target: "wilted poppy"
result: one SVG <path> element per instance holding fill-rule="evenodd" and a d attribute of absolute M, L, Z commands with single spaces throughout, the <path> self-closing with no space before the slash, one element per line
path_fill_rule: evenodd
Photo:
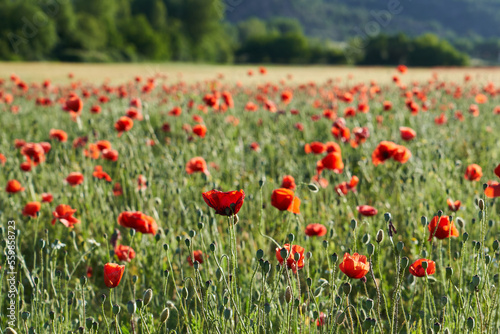
<path fill-rule="evenodd" d="M 30 202 L 26 204 L 22 212 L 23 216 L 29 216 L 35 218 L 37 217 L 37 215 L 41 208 L 41 203 L 39 202 Z"/>
<path fill-rule="evenodd" d="M 364 216 L 373 216 L 377 214 L 379 212 L 375 208 L 368 205 L 362 205 L 356 207 L 359 213 Z"/>
<path fill-rule="evenodd" d="M 433 236 L 439 239 L 443 239 L 451 237 L 458 237 L 459 233 L 455 226 L 453 221 L 450 222 L 448 216 L 443 216 L 439 217 L 435 215 L 429 224 L 428 227 L 430 234 L 428 241 L 431 241 Z M 439 218 L 439 224 L 437 223 Z"/>
<path fill-rule="evenodd" d="M 144 234 L 151 234 L 155 235 L 157 231 L 158 227 L 156 221 L 152 217 L 148 216 L 143 213 L 139 211 L 134 212 L 130 211 L 126 211 L 119 214 L 118 220 L 118 224 L 124 227 L 128 228 L 132 228 Z"/>
<path fill-rule="evenodd" d="M 201 157 L 195 157 L 191 159 L 190 159 L 186 165 L 185 169 L 188 174 L 192 174 L 196 172 L 202 172 L 207 175 L 209 175 L 210 174 L 207 168 L 207 165 L 205 160 Z"/>
<path fill-rule="evenodd" d="M 271 205 L 275 207 L 282 212 L 286 210 L 296 214 L 300 214 L 300 199 L 296 196 L 294 196 L 294 192 L 292 190 L 284 188 L 274 189 L 271 198 Z"/>
<path fill-rule="evenodd" d="M 122 116 L 115 124 L 115 128 L 118 132 L 118 136 L 121 136 L 123 132 L 129 131 L 133 126 L 133 120 L 130 118 L 126 116 Z"/>
<path fill-rule="evenodd" d="M 462 202 L 458 200 L 454 201 L 452 199 L 448 198 L 447 201 L 448 206 L 450 211 L 451 211 L 455 212 L 459 210 L 461 203 Z"/>
<path fill-rule="evenodd" d="M 74 187 L 75 186 L 82 184 L 84 180 L 84 177 L 82 173 L 76 172 L 72 172 L 67 176 L 66 181 L 68 184 Z"/>
<path fill-rule="evenodd" d="M 349 253 L 345 253 L 342 263 L 339 266 L 340 270 L 349 277 L 355 279 L 361 279 L 367 274 L 370 269 L 370 265 L 367 261 L 366 256 L 355 253 L 351 256 Z"/>
<path fill-rule="evenodd" d="M 216 210 L 216 214 L 227 216 L 231 216 L 238 213 L 244 201 L 245 195 L 244 190 L 236 191 L 222 192 L 214 189 L 204 193 L 202 193 L 203 198 L 207 205 Z"/>
<path fill-rule="evenodd" d="M 120 261 L 124 261 L 129 262 L 136 257 L 136 253 L 131 247 L 124 245 L 118 245 L 114 248 L 114 252 L 117 256 Z"/>
<path fill-rule="evenodd" d="M 55 224 L 58 219 L 64 226 L 72 228 L 75 224 L 81 222 L 72 215 L 77 211 L 76 209 L 72 209 L 70 205 L 61 204 L 56 207 L 55 211 L 52 212 L 54 218 L 51 222 L 52 225 L 56 225 Z"/>
<path fill-rule="evenodd" d="M 305 230 L 305 234 L 308 236 L 322 236 L 326 235 L 327 231 L 327 229 L 324 225 L 320 224 L 310 224 L 306 226 Z"/>
<path fill-rule="evenodd" d="M 20 185 L 22 184 L 18 181 L 14 179 L 8 181 L 5 190 L 8 193 L 17 193 L 23 191 L 24 191 L 25 188 Z"/>
<path fill-rule="evenodd" d="M 399 130 L 400 130 L 401 138 L 406 141 L 409 141 L 415 138 L 416 136 L 416 132 L 412 129 L 408 127 L 400 127 Z"/>
<path fill-rule="evenodd" d="M 411 275 L 418 277 L 423 277 L 427 275 L 433 275 L 435 272 L 435 262 L 431 260 L 425 259 L 419 259 L 409 266 L 409 271 Z M 425 262 L 423 261 L 427 262 L 427 269 L 422 268 L 422 262 Z"/>
<path fill-rule="evenodd" d="M 473 181 L 479 181 L 481 178 L 483 174 L 482 172 L 482 168 L 479 165 L 475 164 L 471 164 L 466 168 L 465 175 L 464 174 L 466 180 Z"/>
<path fill-rule="evenodd" d="M 104 279 L 105 285 L 109 288 L 114 288 L 118 286 L 122 278 L 125 269 L 125 265 L 119 265 L 115 263 L 106 263 L 104 266 Z"/>
<path fill-rule="evenodd" d="M 286 264 L 288 269 L 292 269 L 294 275 L 299 270 L 304 267 L 304 253 L 305 249 L 298 245 L 293 245 L 290 252 L 290 244 L 284 244 L 282 249 L 276 247 L 276 257 L 280 264 L 280 265 L 284 265 L 284 260 L 281 254 L 281 250 L 284 249 L 288 252 L 288 257 L 286 260 Z M 295 254 L 299 254 L 299 258 L 297 262 L 295 259 Z"/>
<path fill-rule="evenodd" d="M 287 189 L 294 190 L 296 189 L 296 185 L 295 180 L 292 175 L 285 175 L 282 180 L 281 188 L 285 188 Z"/>
<path fill-rule="evenodd" d="M 204 262 L 204 255 L 202 251 L 200 250 L 195 250 L 194 252 L 193 250 L 192 256 L 188 256 L 187 259 L 188 262 L 190 266 L 193 266 L 193 264 L 195 260 L 196 261 L 201 264 Z M 194 259 L 194 261 L 192 260 Z"/>

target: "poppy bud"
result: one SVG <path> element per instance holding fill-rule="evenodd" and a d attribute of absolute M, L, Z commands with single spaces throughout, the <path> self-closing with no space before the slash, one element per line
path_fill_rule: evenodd
<path fill-rule="evenodd" d="M 428 222 L 427 218 L 426 216 L 422 216 L 421 219 L 421 224 L 425 227 L 427 226 Z"/>
<path fill-rule="evenodd" d="M 470 285 L 472 289 L 475 289 L 480 283 L 480 277 L 478 275 L 474 275 L 472 278 L 471 283 Z"/>
<path fill-rule="evenodd" d="M 45 244 L 46 244 L 44 239 L 39 239 L 38 242 L 38 247 L 41 251 L 42 250 L 45 248 Z"/>
<path fill-rule="evenodd" d="M 370 235 L 368 234 L 364 234 L 363 239 L 362 237 L 362 241 L 364 244 L 368 244 L 370 240 Z"/>
<path fill-rule="evenodd" d="M 292 292 L 290 286 L 287 286 L 286 290 L 285 291 L 285 301 L 288 303 L 290 303 L 292 296 Z"/>
<path fill-rule="evenodd" d="M 338 255 L 335 253 L 334 252 L 331 256 L 331 259 L 334 265 L 338 260 Z"/>
<path fill-rule="evenodd" d="M 106 300 L 106 296 L 107 295 L 103 294 L 101 296 L 101 302 L 103 305 Z"/>
<path fill-rule="evenodd" d="M 323 240 L 323 248 L 327 249 L 328 247 L 328 241 L 327 240 Z"/>
<path fill-rule="evenodd" d="M 350 283 L 347 282 L 343 284 L 342 287 L 344 294 L 347 296 L 351 293 L 352 287 Z"/>
<path fill-rule="evenodd" d="M 437 322 L 435 322 L 433 328 L 434 326 L 434 332 L 435 330 L 438 334 L 440 332 L 441 328 L 441 324 Z"/>
<path fill-rule="evenodd" d="M 482 211 L 484 211 L 484 206 L 485 204 L 483 199 L 479 199 L 478 204 L 479 209 Z"/>
<path fill-rule="evenodd" d="M 371 318 L 366 318 L 363 323 L 362 325 L 363 329 L 367 331 L 371 328 L 372 324 L 371 322 Z"/>
<path fill-rule="evenodd" d="M 30 317 L 30 313 L 28 312 L 22 312 L 21 316 L 24 321 L 28 320 Z"/>
<path fill-rule="evenodd" d="M 168 251 L 169 247 L 169 245 L 165 243 L 164 245 L 163 243 L 163 249 L 166 251 Z"/>
<path fill-rule="evenodd" d="M 118 315 L 119 314 L 121 309 L 119 305 L 115 304 L 114 306 L 113 304 L 112 311 L 114 315 Z"/>
<path fill-rule="evenodd" d="M 498 284 L 500 275 L 499 274 L 495 274 L 493 277 L 494 282 L 497 284 Z"/>
<path fill-rule="evenodd" d="M 258 249 L 260 250 L 257 250 L 256 255 L 257 260 L 258 260 L 262 259 L 264 255 L 264 251 L 262 249 Z"/>
<path fill-rule="evenodd" d="M 186 246 L 189 248 L 191 244 L 191 240 L 188 238 L 186 238 L 185 241 Z"/>
<path fill-rule="evenodd" d="M 133 275 L 132 277 L 132 281 L 134 285 L 137 281 L 138 279 L 138 276 L 137 275 Z"/>
<path fill-rule="evenodd" d="M 127 311 L 128 311 L 130 315 L 132 315 L 136 312 L 137 306 L 135 302 L 133 301 L 129 301 L 127 304 Z M 91 327 L 89 326 L 87 325 L 87 327 Z"/>
<path fill-rule="evenodd" d="M 312 256 L 312 252 L 308 251 L 308 253 L 307 251 L 305 255 L 306 259 L 308 259 L 309 260 Z"/>
<path fill-rule="evenodd" d="M 319 287 L 315 289 L 314 294 L 313 294 L 315 298 L 319 297 L 321 294 L 323 289 L 321 288 L 323 287 Z"/>
<path fill-rule="evenodd" d="M 357 221 L 354 219 L 352 219 L 350 223 L 350 226 L 353 231 L 357 228 Z"/>
<path fill-rule="evenodd" d="M 196 232 L 194 230 L 190 230 L 189 233 L 188 233 L 191 238 L 194 238 L 196 236 Z"/>
<path fill-rule="evenodd" d="M 447 328 L 445 328 L 443 332 L 443 334 L 450 334 L 450 330 Z"/>
<path fill-rule="evenodd" d="M 376 235 L 376 239 L 377 243 L 379 243 L 383 241 L 384 237 L 384 232 L 381 228 L 377 233 Z"/>
<path fill-rule="evenodd" d="M 336 323 L 339 324 L 339 325 L 343 323 L 345 319 L 345 313 L 343 311 L 339 311 L 336 316 Z"/>
<path fill-rule="evenodd" d="M 470 235 L 466 232 L 464 232 L 463 235 L 463 241 L 466 242 L 468 240 L 469 236 Z"/>
<path fill-rule="evenodd" d="M 288 253 L 287 249 L 283 247 L 280 251 L 280 255 L 282 259 L 287 259 L 288 257 Z"/>
<path fill-rule="evenodd" d="M 474 217 L 471 221 L 471 224 L 474 225 L 476 221 L 476 220 Z"/>
<path fill-rule="evenodd" d="M 289 233 L 287 237 L 290 243 L 291 243 L 293 242 L 295 237 L 293 233 Z"/>
<path fill-rule="evenodd" d="M 312 283 L 312 280 L 309 276 L 306 280 L 306 283 L 308 287 L 311 287 Z"/>
<path fill-rule="evenodd" d="M 216 244 L 213 242 L 212 242 L 209 247 L 211 252 L 215 252 L 216 248 Z"/>
<path fill-rule="evenodd" d="M 407 267 L 409 263 L 409 259 L 407 257 L 403 257 L 401 260 L 401 266 L 402 270 L 406 269 L 406 267 Z"/>
<path fill-rule="evenodd" d="M 13 329 L 11 327 L 7 327 L 4 332 L 6 334 L 17 334 L 17 332 Z"/>
<path fill-rule="evenodd" d="M 311 183 L 309 185 L 308 183 L 308 188 L 311 192 L 315 193 L 319 191 L 319 189 L 315 184 Z"/>
<path fill-rule="evenodd" d="M 453 274 L 453 268 L 451 267 L 446 267 L 445 272 L 446 270 L 446 277 L 447 279 L 451 279 L 451 278 Z"/>
<path fill-rule="evenodd" d="M 264 184 L 266 179 L 264 178 L 266 177 L 262 177 L 259 181 L 259 187 L 262 187 Z"/>
<path fill-rule="evenodd" d="M 467 327 L 469 331 L 472 331 L 474 329 L 475 323 L 474 318 L 470 317 L 467 320 Z"/>
<path fill-rule="evenodd" d="M 87 277 L 85 276 L 81 276 L 80 278 L 80 282 L 82 286 L 85 286 L 87 282 Z"/>
<path fill-rule="evenodd" d="M 204 225 L 204 223 L 202 222 L 198 222 L 198 228 L 199 230 L 203 229 Z"/>
<path fill-rule="evenodd" d="M 134 237 L 136 233 L 136 230 L 132 228 L 130 230 L 129 228 L 129 233 L 131 237 Z"/>
<path fill-rule="evenodd" d="M 148 289 L 143 293 L 144 306 L 147 306 L 150 302 L 153 296 L 153 292 L 152 289 Z"/>
<path fill-rule="evenodd" d="M 404 247 L 404 243 L 401 241 L 399 241 L 396 246 L 396 248 L 399 254 L 400 253 L 401 253 Z"/>
<path fill-rule="evenodd" d="M 458 217 L 457 217 L 456 221 L 459 228 L 464 228 L 465 224 L 464 220 L 462 218 Z"/>
<path fill-rule="evenodd" d="M 142 309 L 144 305 L 144 303 L 142 299 L 136 299 L 136 301 L 135 302 L 138 309 Z"/>
<path fill-rule="evenodd" d="M 193 266 L 195 270 L 199 270 L 199 262 L 195 260 L 193 263 Z"/>
<path fill-rule="evenodd" d="M 161 323 L 165 323 L 168 319 L 170 315 L 170 311 L 168 307 L 166 307 L 162 312 L 160 316 L 160 321 Z"/>
<path fill-rule="evenodd" d="M 442 305 L 445 306 L 447 305 L 448 301 L 449 300 L 447 296 L 442 296 L 441 301 Z"/>
<path fill-rule="evenodd" d="M 369 312 L 373 309 L 374 303 L 374 301 L 373 300 L 368 298 L 364 301 L 363 305 L 366 311 Z"/>
<path fill-rule="evenodd" d="M 239 217 L 236 213 L 233 217 L 234 221 L 234 224 L 237 224 L 239 221 Z"/>
<path fill-rule="evenodd" d="M 437 215 L 439 218 L 443 215 L 443 211 L 442 210 L 438 210 Z"/>
<path fill-rule="evenodd" d="M 384 213 L 384 218 L 386 222 L 386 223 L 390 221 L 392 218 L 391 214 L 389 212 L 385 212 L 387 213 Z"/>
<path fill-rule="evenodd" d="M 299 253 L 295 253 L 294 255 L 294 259 L 297 263 L 298 262 L 301 256 L 301 254 Z"/>

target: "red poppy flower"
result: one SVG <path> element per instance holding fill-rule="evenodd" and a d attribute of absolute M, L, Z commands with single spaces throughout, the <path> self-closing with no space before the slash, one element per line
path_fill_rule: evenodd
<path fill-rule="evenodd" d="M 415 138 L 416 136 L 416 132 L 412 129 L 408 127 L 400 127 L 399 130 L 400 130 L 401 138 L 406 141 L 409 141 Z"/>
<path fill-rule="evenodd" d="M 20 185 L 22 184 L 18 181 L 14 179 L 13 180 L 9 180 L 7 183 L 6 189 L 5 189 L 7 193 L 17 193 L 23 191 L 24 191 L 25 188 Z"/>
<path fill-rule="evenodd" d="M 146 215 L 139 211 L 134 212 L 130 211 L 125 211 L 120 214 L 118 218 L 118 224 L 124 227 L 128 228 L 132 228 L 144 234 L 151 234 L 155 235 L 157 231 L 158 227 L 156 221 L 151 217 Z"/>
<path fill-rule="evenodd" d="M 253 142 L 250 146 L 251 149 L 256 152 L 260 152 L 260 146 L 257 142 Z"/>
<path fill-rule="evenodd" d="M 285 175 L 282 180 L 281 188 L 285 188 L 287 189 L 294 190 L 296 189 L 296 185 L 295 180 L 292 175 Z"/>
<path fill-rule="evenodd" d="M 455 226 L 453 221 L 450 222 L 448 216 L 443 216 L 439 219 L 439 217 L 435 215 L 428 226 L 430 234 L 428 241 L 431 241 L 433 236 L 439 239 L 443 239 L 451 237 L 458 237 L 459 233 Z M 438 225 L 438 218 L 440 223 Z"/>
<path fill-rule="evenodd" d="M 450 211 L 451 211 L 455 212 L 459 210 L 461 203 L 462 202 L 458 200 L 454 201 L 452 199 L 448 198 L 447 201 L 448 206 Z"/>
<path fill-rule="evenodd" d="M 488 186 L 484 191 L 485 195 L 490 198 L 500 197 L 500 182 L 490 181 L 488 182 Z"/>
<path fill-rule="evenodd" d="M 44 161 L 45 161 L 45 151 L 41 144 L 35 143 L 27 143 L 22 146 L 21 150 L 21 154 L 25 156 L 28 160 L 28 162 L 30 162 L 35 166 Z"/>
<path fill-rule="evenodd" d="M 182 109 L 179 107 L 177 106 L 173 108 L 169 113 L 169 115 L 176 116 L 180 116 L 182 112 Z"/>
<path fill-rule="evenodd" d="M 195 157 L 191 159 L 190 159 L 186 165 L 185 169 L 188 174 L 192 174 L 196 172 L 202 172 L 207 175 L 209 175 L 210 174 L 207 168 L 207 165 L 205 160 L 201 157 Z"/>
<path fill-rule="evenodd" d="M 41 208 L 41 203 L 39 202 L 30 202 L 26 204 L 22 212 L 23 216 L 29 216 L 35 218 L 37 217 L 37 215 Z"/>
<path fill-rule="evenodd" d="M 312 181 L 316 183 L 322 188 L 327 188 L 327 187 L 329 183 L 327 179 L 323 178 L 322 179 L 319 175 L 315 175 L 312 177 Z"/>
<path fill-rule="evenodd" d="M 115 128 L 118 132 L 118 136 L 121 136 L 123 133 L 124 132 L 131 130 L 133 126 L 133 120 L 130 118 L 126 116 L 122 116 L 115 124 Z"/>
<path fill-rule="evenodd" d="M 341 154 L 338 152 L 331 152 L 326 155 L 321 161 L 321 166 L 324 168 L 331 170 L 335 173 L 339 174 L 343 172 L 344 167 L 344 163 L 343 163 Z"/>
<path fill-rule="evenodd" d="M 53 200 L 53 195 L 50 193 L 42 193 L 41 198 L 42 196 L 42 203 L 51 203 Z"/>
<path fill-rule="evenodd" d="M 76 209 L 72 209 L 69 205 L 61 204 L 56 207 L 55 211 L 52 212 L 54 218 L 51 222 L 52 225 L 56 225 L 55 224 L 58 219 L 64 226 L 71 228 L 76 224 L 81 222 L 73 216 L 73 214 L 77 211 Z"/>
<path fill-rule="evenodd" d="M 388 141 L 383 141 L 379 143 L 379 144 L 373 152 L 372 155 L 372 162 L 375 166 L 379 166 L 377 165 L 382 164 L 387 160 L 393 157 L 396 152 L 399 146 L 392 142 Z"/>
<path fill-rule="evenodd" d="M 195 260 L 196 261 L 201 264 L 204 262 L 204 255 L 202 251 L 200 250 L 194 250 L 192 256 L 187 256 L 187 260 L 190 266 L 193 266 L 193 264 Z M 194 257 L 194 261 L 193 260 Z"/>
<path fill-rule="evenodd" d="M 137 179 L 137 190 L 143 190 L 147 189 L 147 180 L 145 176 L 143 175 L 139 175 Z"/>
<path fill-rule="evenodd" d="M 44 154 L 47 154 L 51 149 L 51 144 L 48 142 L 40 142 L 39 144 L 41 145 L 44 151 Z"/>
<path fill-rule="evenodd" d="M 67 111 L 73 112 L 76 113 L 80 113 L 83 107 L 83 103 L 82 101 L 77 95 L 73 94 L 65 101 L 64 109 Z"/>
<path fill-rule="evenodd" d="M 274 189 L 271 198 L 271 205 L 275 207 L 282 212 L 286 210 L 296 214 L 300 214 L 300 199 L 296 196 L 294 196 L 294 192 L 292 190 L 284 188 Z"/>
<path fill-rule="evenodd" d="M 477 94 L 475 97 L 475 102 L 479 104 L 483 104 L 487 102 L 488 100 L 487 96 L 483 94 Z"/>
<path fill-rule="evenodd" d="M 116 196 L 121 196 L 123 194 L 123 190 L 120 184 L 121 183 L 115 183 L 113 187 L 113 195 Z"/>
<path fill-rule="evenodd" d="M 102 108 L 100 107 L 102 106 L 97 105 L 93 105 L 95 106 L 92 106 L 90 111 L 91 111 L 92 114 L 97 114 L 101 113 Z"/>
<path fill-rule="evenodd" d="M 355 279 L 361 279 L 367 274 L 370 269 L 370 265 L 367 261 L 366 256 L 355 253 L 351 256 L 349 253 L 345 253 L 342 263 L 339 266 L 340 270 L 349 277 Z"/>
<path fill-rule="evenodd" d="M 133 108 L 129 108 L 126 113 L 126 117 L 130 118 L 130 119 L 139 121 L 143 120 L 143 116 L 140 110 Z"/>
<path fill-rule="evenodd" d="M 357 209 L 360 214 L 364 216 L 373 216 L 377 214 L 379 212 L 375 208 L 368 205 L 360 205 L 362 206 L 357 206 Z"/>
<path fill-rule="evenodd" d="M 244 201 L 245 195 L 244 190 L 236 191 L 222 192 L 214 189 L 204 193 L 202 193 L 203 198 L 207 205 L 216 210 L 216 214 L 228 216 L 236 215 L 239 211 Z"/>
<path fill-rule="evenodd" d="M 30 162 L 28 161 L 24 162 L 20 164 L 20 169 L 25 172 L 28 172 L 32 170 L 32 166 Z"/>
<path fill-rule="evenodd" d="M 320 327 L 324 325 L 325 323 L 326 315 L 322 312 L 321 311 L 319 317 L 316 322 L 317 327 Z"/>
<path fill-rule="evenodd" d="M 106 149 L 102 151 L 102 155 L 103 159 L 110 161 L 117 161 L 119 157 L 119 155 L 118 151 L 111 149 Z"/>
<path fill-rule="evenodd" d="M 117 255 L 117 256 L 120 261 L 124 261 L 129 262 L 136 257 L 136 253 L 131 247 L 123 245 L 117 245 L 114 250 L 115 255 Z"/>
<path fill-rule="evenodd" d="M 433 275 L 435 272 L 435 262 L 431 260 L 425 259 L 419 259 L 409 266 L 409 271 L 411 275 L 418 277 L 422 277 L 426 276 L 427 271 L 427 275 Z M 426 261 L 428 265 L 426 270 L 422 267 L 422 262 Z"/>
<path fill-rule="evenodd" d="M 304 266 L 304 253 L 305 249 L 298 245 L 293 245 L 290 252 L 290 244 L 285 244 L 282 249 L 286 249 L 288 254 L 288 258 L 286 260 L 286 264 L 288 269 L 292 269 L 293 273 L 296 274 L 298 270 L 302 269 Z M 276 248 L 276 257 L 280 264 L 280 265 L 284 265 L 284 260 L 281 255 L 281 248 Z M 295 254 L 299 254 L 299 260 L 295 262 Z"/>
<path fill-rule="evenodd" d="M 309 144 L 311 145 L 310 146 L 311 150 L 314 154 L 320 154 L 324 153 L 326 149 L 326 145 L 320 142 L 313 142 Z"/>
<path fill-rule="evenodd" d="M 286 104 L 290 103 L 293 97 L 293 92 L 289 90 L 288 90 L 281 92 L 281 99 L 284 104 Z"/>
<path fill-rule="evenodd" d="M 329 142 L 325 143 L 326 148 L 326 152 L 330 153 L 335 152 L 341 153 L 341 149 L 340 145 L 335 142 Z"/>
<path fill-rule="evenodd" d="M 310 224 L 306 226 L 305 230 L 305 234 L 308 236 L 322 236 L 326 235 L 327 231 L 327 229 L 324 225 L 320 224 Z"/>
<path fill-rule="evenodd" d="M 82 184 L 84 180 L 84 177 L 82 173 L 76 172 L 71 172 L 66 179 L 66 182 L 70 185 L 74 187 L 75 186 Z"/>
<path fill-rule="evenodd" d="M 93 268 L 90 266 L 88 266 L 86 272 L 86 274 L 87 278 L 91 278 L 93 275 Z"/>
<path fill-rule="evenodd" d="M 77 148 L 84 147 L 87 145 L 88 141 L 88 136 L 84 136 L 82 137 L 78 137 L 73 140 L 73 145 L 72 143 L 73 148 Z"/>
<path fill-rule="evenodd" d="M 68 137 L 67 133 L 65 131 L 56 129 L 51 129 L 49 133 L 49 138 L 58 140 L 60 142 L 66 142 Z"/>
<path fill-rule="evenodd" d="M 104 279 L 105 285 L 109 288 L 114 288 L 118 286 L 122 278 L 125 269 L 125 265 L 119 265 L 115 263 L 106 263 L 104 266 Z"/>
<path fill-rule="evenodd" d="M 204 138 L 206 134 L 207 130 L 206 126 L 201 124 L 198 124 L 194 126 L 192 130 L 194 134 L 202 138 Z"/>
<path fill-rule="evenodd" d="M 393 159 L 403 164 L 407 162 L 410 159 L 411 155 L 411 151 L 407 148 L 405 146 L 399 145 L 398 144 L 396 151 L 393 156 Z"/>
<path fill-rule="evenodd" d="M 95 144 L 99 151 L 103 151 L 107 149 L 109 150 L 112 149 L 112 145 L 109 141 L 105 140 L 100 140 L 95 143 Z"/>
<path fill-rule="evenodd" d="M 408 69 L 407 66 L 403 65 L 399 65 L 397 68 L 398 71 L 403 74 L 407 72 Z"/>
<path fill-rule="evenodd" d="M 104 179 L 108 182 L 111 182 L 112 180 L 110 176 L 105 172 L 103 170 L 102 166 L 99 165 L 94 168 L 93 177 L 95 177 L 98 179 Z"/>
<path fill-rule="evenodd" d="M 440 116 L 436 117 L 434 120 L 435 124 L 440 125 L 446 124 L 447 120 L 447 119 L 444 113 L 441 113 Z"/>
<path fill-rule="evenodd" d="M 0 153 L 0 163 L 3 167 L 5 164 L 7 159 L 6 159 L 5 155 L 4 155 Z"/>
<path fill-rule="evenodd" d="M 481 178 L 483 174 L 482 172 L 482 168 L 478 165 L 476 164 L 472 164 L 468 166 L 465 173 L 465 179 L 471 181 L 479 181 Z"/>
<path fill-rule="evenodd" d="M 384 111 L 390 111 L 392 108 L 392 102 L 388 101 L 384 101 L 383 103 L 383 107 Z"/>

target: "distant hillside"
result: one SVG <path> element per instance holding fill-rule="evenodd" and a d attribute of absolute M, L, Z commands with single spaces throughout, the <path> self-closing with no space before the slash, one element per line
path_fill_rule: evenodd
<path fill-rule="evenodd" d="M 364 28 L 368 22 L 375 20 L 373 13 L 387 10 L 390 3 L 397 3 L 397 0 L 225 0 L 226 6 L 226 17 L 231 22 L 238 22 L 253 17 L 264 19 L 279 16 L 295 18 L 301 22 L 307 35 L 339 41 L 344 41 L 355 35 L 356 28 Z M 399 0 L 401 13 L 393 16 L 381 32 L 385 33 L 404 32 L 410 35 L 418 35 L 429 32 L 448 39 L 463 38 L 485 38 L 498 37 L 500 22 L 500 0 Z"/>

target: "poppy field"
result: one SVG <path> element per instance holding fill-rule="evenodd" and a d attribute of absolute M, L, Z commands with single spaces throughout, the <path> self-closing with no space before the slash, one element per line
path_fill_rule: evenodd
<path fill-rule="evenodd" d="M 361 79 L 331 71 L 324 80 L 302 80 L 291 72 L 262 67 L 239 68 L 233 75 L 242 80 L 227 80 L 227 74 L 214 71 L 209 79 L 188 81 L 167 73 L 137 73 L 118 82 L 85 79 L 68 72 L 64 81 L 28 80 L 15 73 L 0 78 L 0 253 L 0 330 L 4 333 L 387 333 L 497 333 L 500 326 L 499 300 L 500 250 L 499 234 L 500 158 L 500 88 L 485 75 L 465 73 L 451 79 L 437 69 L 418 79 L 411 78 L 412 68 L 401 66 L 387 71 L 387 75 Z"/>

